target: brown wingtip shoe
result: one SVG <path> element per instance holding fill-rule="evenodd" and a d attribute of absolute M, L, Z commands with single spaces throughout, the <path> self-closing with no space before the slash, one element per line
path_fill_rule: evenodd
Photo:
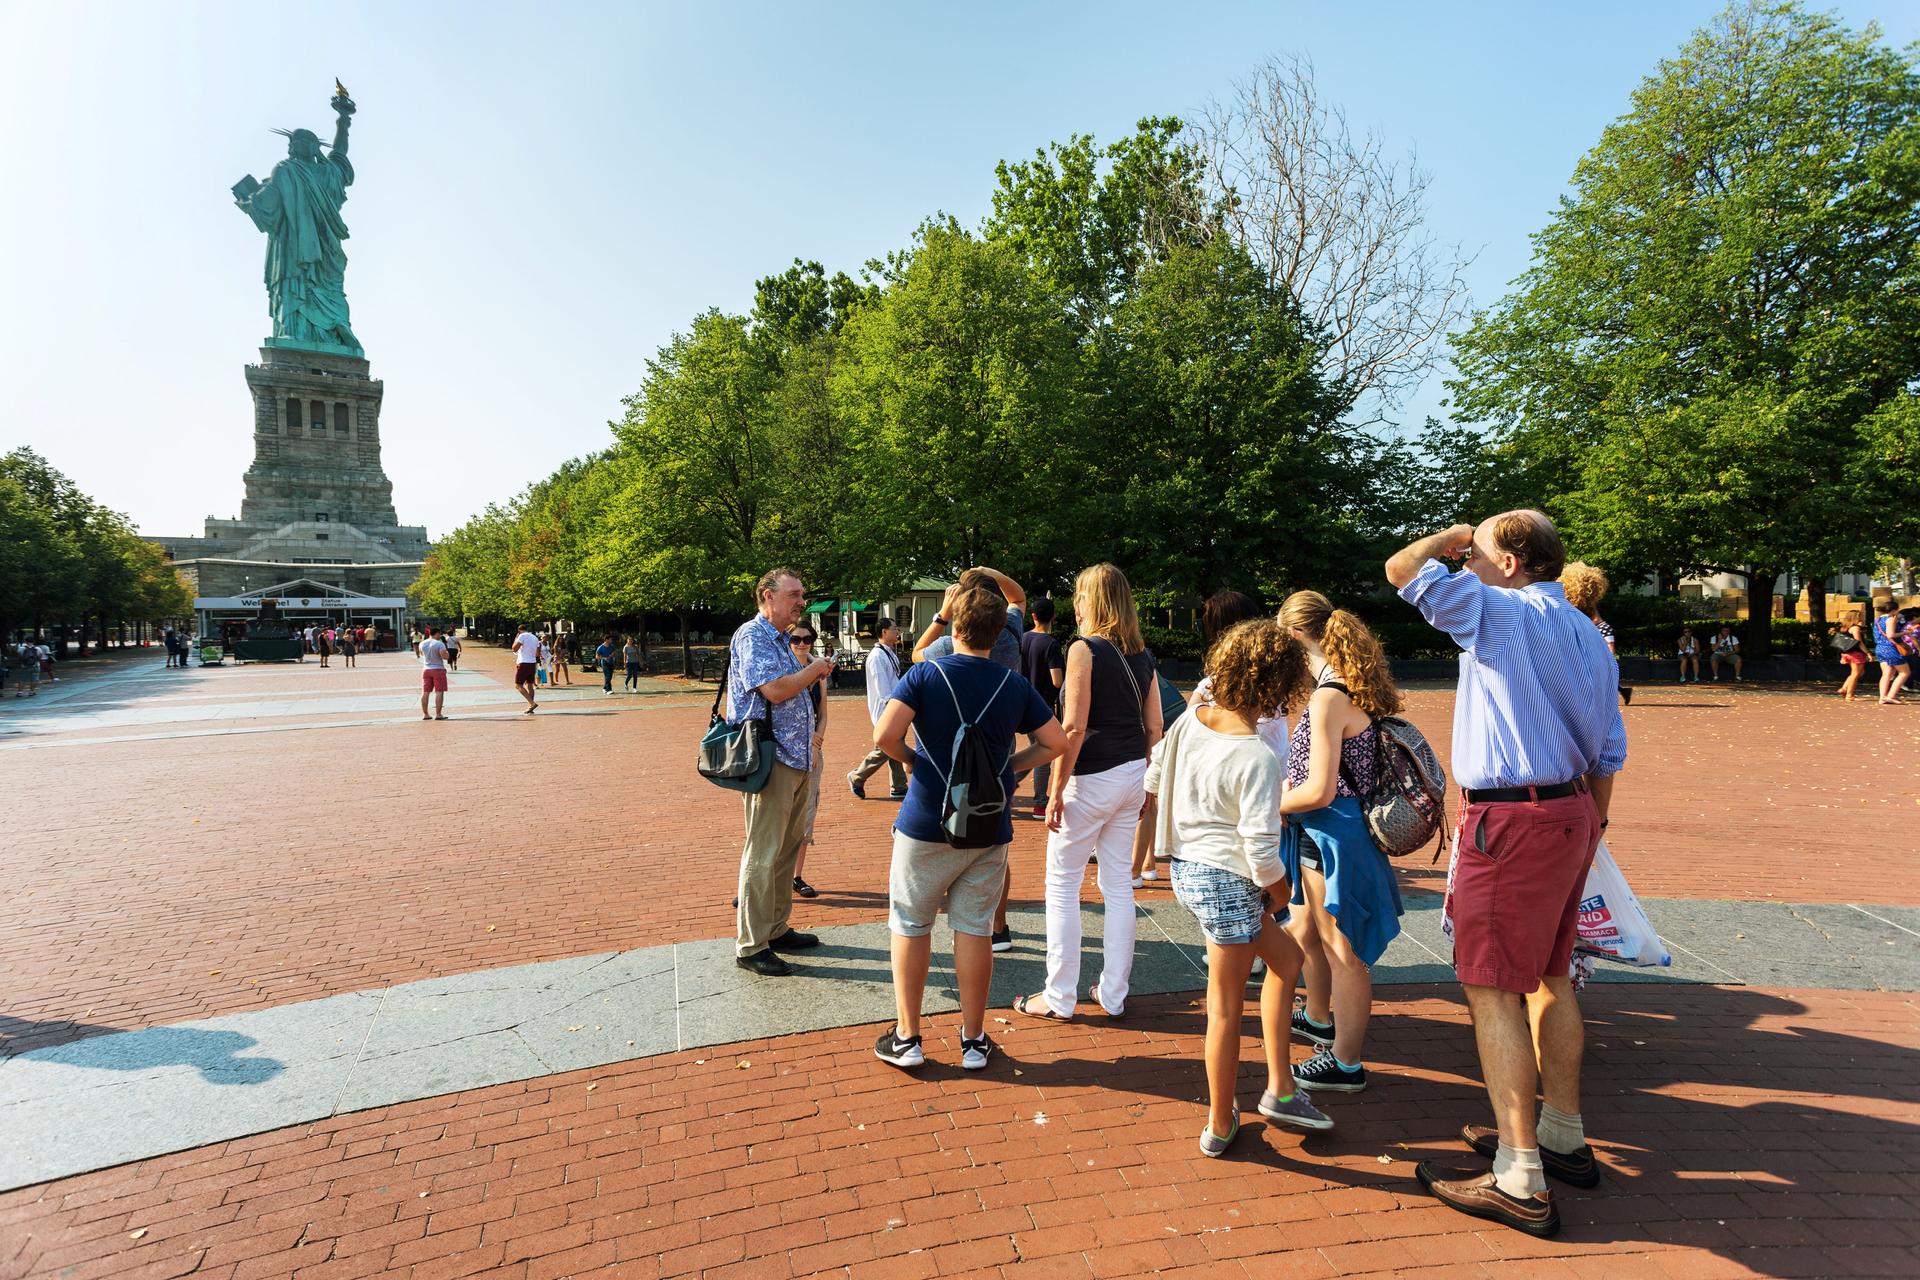
<path fill-rule="evenodd" d="M 1538 1237 L 1550 1237 L 1559 1234 L 1560 1219 L 1550 1193 L 1545 1191 L 1525 1199 L 1513 1197 L 1498 1188 L 1490 1171 L 1476 1175 L 1471 1171 L 1444 1168 L 1422 1160 L 1415 1170 L 1421 1186 L 1443 1203 L 1460 1212 L 1498 1222 Z"/>
<path fill-rule="evenodd" d="M 1601 1180 L 1600 1168 L 1590 1146 L 1584 1145 L 1572 1154 L 1563 1154 L 1541 1147 L 1540 1152 L 1545 1173 L 1575 1188 L 1590 1189 L 1598 1186 Z M 1498 1131 L 1491 1126 L 1463 1125 L 1460 1135 L 1463 1141 L 1478 1154 L 1491 1159 L 1495 1156 L 1499 1143 Z"/>

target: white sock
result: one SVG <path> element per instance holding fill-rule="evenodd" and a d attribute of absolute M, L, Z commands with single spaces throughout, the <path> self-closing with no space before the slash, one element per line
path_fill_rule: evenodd
<path fill-rule="evenodd" d="M 1539 1149 L 1513 1149 L 1502 1143 L 1497 1148 L 1492 1170 L 1496 1186 L 1507 1194 L 1524 1199 L 1546 1190 L 1544 1170 Z"/>
<path fill-rule="evenodd" d="M 1581 1115 L 1564 1113 L 1549 1105 L 1543 1103 L 1537 1126 L 1537 1138 L 1540 1146 L 1559 1154 L 1568 1155 L 1577 1151 L 1586 1143 Z"/>

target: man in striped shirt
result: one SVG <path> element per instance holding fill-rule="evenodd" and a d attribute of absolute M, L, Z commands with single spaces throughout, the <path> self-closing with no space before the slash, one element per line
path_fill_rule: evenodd
<path fill-rule="evenodd" d="M 1470 1125 L 1461 1132 L 1468 1146 L 1494 1159 L 1491 1174 L 1476 1175 L 1420 1163 L 1421 1184 L 1448 1206 L 1541 1236 L 1556 1234 L 1560 1225 L 1544 1174 L 1583 1188 L 1598 1185 L 1598 1168 L 1584 1135 L 1578 1094 L 1584 1032 L 1568 971 L 1579 902 L 1627 745 L 1617 701 L 1618 665 L 1598 630 L 1569 604 L 1558 580 L 1566 559 L 1560 536 L 1544 512 L 1514 511 L 1431 535 L 1394 554 L 1385 574 L 1401 595 L 1462 649 L 1453 734 L 1453 768 L 1463 796 L 1447 903 L 1455 928 L 1455 963 L 1470 1009 L 1497 1130 Z M 1537 1122 L 1532 1106 L 1537 1086 L 1545 1100 Z M 1461 559 L 1460 570 L 1449 572 L 1442 558 Z"/>

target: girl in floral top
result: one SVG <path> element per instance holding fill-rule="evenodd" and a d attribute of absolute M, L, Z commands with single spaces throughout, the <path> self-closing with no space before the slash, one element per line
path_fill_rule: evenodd
<path fill-rule="evenodd" d="M 1321 1047 L 1294 1075 L 1307 1089 L 1356 1093 L 1367 1086 L 1362 1054 L 1372 995 L 1370 968 L 1398 933 L 1403 907 L 1394 873 L 1368 831 L 1359 800 L 1375 787 L 1376 717 L 1397 714 L 1403 706 L 1381 646 L 1362 621 L 1315 591 L 1294 592 L 1283 604 L 1278 621 L 1308 652 L 1307 670 L 1283 702 L 1287 713 L 1300 712 L 1289 741 L 1287 789 L 1279 806 L 1286 825 L 1280 856 L 1293 886 L 1292 903 L 1300 907 L 1287 927 L 1305 954 L 1306 1002 L 1293 1018 L 1294 1032 Z"/>

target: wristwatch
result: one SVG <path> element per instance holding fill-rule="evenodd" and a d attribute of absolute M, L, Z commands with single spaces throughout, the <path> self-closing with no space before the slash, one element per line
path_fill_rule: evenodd
<path fill-rule="evenodd" d="M 943 627 L 951 625 L 948 619 L 937 614 L 933 622 Z"/>

